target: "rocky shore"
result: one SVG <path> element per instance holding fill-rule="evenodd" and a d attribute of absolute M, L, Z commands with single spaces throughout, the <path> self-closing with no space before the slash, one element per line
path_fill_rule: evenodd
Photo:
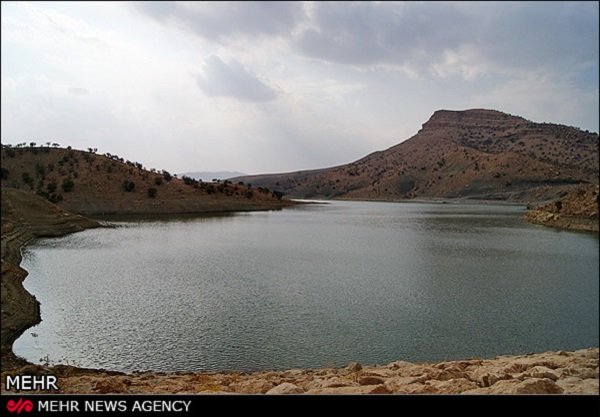
<path fill-rule="evenodd" d="M 565 193 L 560 199 L 537 207 L 532 208 L 526 213 L 525 218 L 529 222 L 546 226 L 557 228 L 573 230 L 592 231 L 599 232 L 598 200 L 599 190 L 599 185 L 587 185 L 576 190 Z"/>
<path fill-rule="evenodd" d="M 343 368 L 329 368 L 306 370 L 298 369 L 248 373 L 144 373 L 122 374 L 80 369 L 67 366 L 46 367 L 29 365 L 19 369 L 13 369 L 13 373 L 41 374 L 50 373 L 58 376 L 58 386 L 61 393 L 83 393 L 88 394 L 109 393 L 130 394 L 134 393 L 161 394 L 325 394 L 333 395 L 358 394 L 599 394 L 599 352 L 597 347 L 569 352 L 562 351 L 510 356 L 502 356 L 491 359 L 474 359 L 421 364 L 398 361 L 382 366 L 363 366 L 354 362 Z"/>

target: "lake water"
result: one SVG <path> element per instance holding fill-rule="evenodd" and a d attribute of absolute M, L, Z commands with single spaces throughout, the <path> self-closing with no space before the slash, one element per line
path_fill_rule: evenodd
<path fill-rule="evenodd" d="M 352 360 L 367 364 L 384 364 L 396 360 L 429 361 L 584 348 L 598 345 L 599 243 L 597 234 L 560 231 L 522 222 L 524 207 L 499 205 L 350 202 L 337 201 L 324 205 L 313 205 L 279 211 L 190 218 L 120 222 L 118 228 L 89 230 L 61 238 L 41 240 L 26 249 L 22 266 L 30 273 L 23 285 L 41 301 L 42 324 L 30 329 L 14 344 L 16 353 L 34 362 L 44 360 L 117 370 L 206 371 L 277 369 L 343 366 Z"/>

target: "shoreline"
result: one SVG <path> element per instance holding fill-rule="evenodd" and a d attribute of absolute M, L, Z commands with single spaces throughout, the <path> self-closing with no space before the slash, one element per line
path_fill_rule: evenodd
<path fill-rule="evenodd" d="M 391 393 L 468 393 L 472 394 L 491 393 L 598 393 L 598 347 L 593 347 L 572 352 L 548 352 L 536 354 L 503 356 L 492 359 L 474 359 L 463 361 L 447 361 L 434 364 L 414 364 L 398 361 L 383 367 L 375 365 L 364 368 L 357 363 L 345 368 L 327 368 L 311 370 L 261 371 L 249 373 L 204 373 L 182 372 L 173 373 L 145 372 L 124 373 L 99 369 L 89 369 L 65 365 L 43 366 L 33 364 L 15 355 L 11 346 L 27 329 L 41 322 L 38 300 L 21 285 L 29 273 L 20 266 L 23 248 L 37 238 L 62 236 L 91 228 L 105 227 L 97 221 L 67 212 L 43 200 L 44 215 L 26 219 L 16 212 L 11 201 L 7 202 L 9 219 L 5 223 L 5 190 L 3 190 L 2 213 L 2 332 L 1 345 L 2 373 L 55 374 L 63 384 L 60 392 L 95 393 L 117 392 L 186 393 L 192 392 L 219 393 L 280 393 L 336 394 Z M 492 366 L 486 375 L 496 375 L 500 371 L 493 367 L 503 362 L 521 364 L 515 367 L 523 372 L 483 378 L 484 368 Z M 182 378 L 206 381 L 202 389 L 173 385 L 173 381 Z M 553 365 L 549 367 L 534 363 L 527 367 L 528 357 L 553 359 L 539 362 Z M 573 363 L 557 374 L 549 371 L 564 368 L 559 358 L 571 358 Z M 463 366 L 462 371 L 451 375 L 436 372 L 447 368 L 455 370 Z M 528 368 L 546 367 L 548 371 L 538 369 L 530 374 L 523 374 Z M 17 200 L 27 194 L 15 191 Z M 147 387 L 142 391 L 135 391 L 132 386 Z M 473 201 L 454 201 L 454 203 L 477 203 Z M 235 214 L 236 211 L 225 211 L 220 214 Z M 496 386 L 494 382 L 512 380 Z M 193 213 L 199 216 L 212 213 Z M 6 393 L 2 378 L 2 392 Z"/>
<path fill-rule="evenodd" d="M 413 363 L 400 360 L 384 365 L 363 366 L 355 361 L 342 368 L 292 369 L 277 371 L 271 370 L 251 372 L 144 372 L 124 373 L 57 365 L 50 367 L 29 364 L 11 372 L 32 375 L 52 374 L 57 377 L 58 393 L 68 394 L 268 394 L 348 395 L 371 394 L 543 394 L 599 395 L 598 365 L 599 349 L 595 347 L 573 351 L 553 351 L 515 355 L 505 355 L 487 359 L 470 359 L 446 361 L 433 363 Z M 0 389 L 3 394 L 10 393 L 5 388 L 3 379 Z"/>

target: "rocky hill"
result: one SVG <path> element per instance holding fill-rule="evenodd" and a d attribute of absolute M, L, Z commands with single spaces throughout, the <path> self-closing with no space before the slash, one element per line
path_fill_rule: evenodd
<path fill-rule="evenodd" d="M 421 198 L 458 198 L 536 201 L 551 199 L 579 184 L 598 184 L 599 167 L 598 148 L 599 143 L 598 134 L 558 124 L 538 123 L 494 110 L 474 109 L 463 111 L 437 110 L 417 134 L 405 141 L 384 151 L 375 152 L 350 164 L 318 170 L 241 177 L 237 179 L 280 191 L 291 197 L 302 198 L 391 200 Z"/>
<path fill-rule="evenodd" d="M 33 192 L 71 212 L 87 215 L 118 214 L 170 214 L 275 209 L 280 208 L 287 203 L 281 200 L 281 196 L 262 187 L 258 188 L 240 182 L 232 183 L 228 181 L 206 183 L 186 176 L 179 178 L 164 170 L 146 169 L 141 163 L 128 161 L 111 154 L 99 155 L 92 149 L 85 151 L 50 147 L 28 146 L 24 145 L 15 147 L 3 145 L 1 152 L 2 174 L 2 189 L 13 188 Z"/>

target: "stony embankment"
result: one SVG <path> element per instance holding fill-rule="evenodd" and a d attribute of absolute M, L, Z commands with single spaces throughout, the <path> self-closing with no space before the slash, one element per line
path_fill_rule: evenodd
<path fill-rule="evenodd" d="M 39 304 L 35 297 L 25 290 L 22 283 L 27 275 L 26 271 L 19 266 L 21 259 L 21 248 L 32 239 L 39 237 L 53 237 L 100 226 L 97 222 L 83 217 L 66 212 L 59 207 L 31 193 L 12 189 L 3 189 L 1 194 L 1 212 L 2 216 L 1 233 L 1 330 L 0 334 L 2 366 L 3 370 L 24 362 L 12 354 L 12 344 L 26 329 L 40 322 Z"/>
<path fill-rule="evenodd" d="M 343 368 L 328 368 L 308 370 L 295 369 L 291 370 L 248 373 L 145 373 L 123 374 L 86 370 L 64 366 L 56 366 L 52 368 L 30 365 L 12 372 L 31 374 L 52 373 L 58 376 L 58 385 L 62 393 L 167 393 L 190 394 L 328 394 L 332 395 L 355 394 L 599 394 L 599 352 L 597 347 L 569 352 L 560 351 L 512 356 L 502 356 L 492 359 L 476 359 L 420 364 L 399 361 L 383 366 L 363 366 L 354 362 Z"/>
<path fill-rule="evenodd" d="M 572 230 L 599 231 L 598 199 L 599 195 L 599 185 L 588 185 L 564 194 L 559 200 L 537 207 L 531 209 L 525 214 L 525 219 L 533 223 L 539 224 L 552 227 Z"/>

